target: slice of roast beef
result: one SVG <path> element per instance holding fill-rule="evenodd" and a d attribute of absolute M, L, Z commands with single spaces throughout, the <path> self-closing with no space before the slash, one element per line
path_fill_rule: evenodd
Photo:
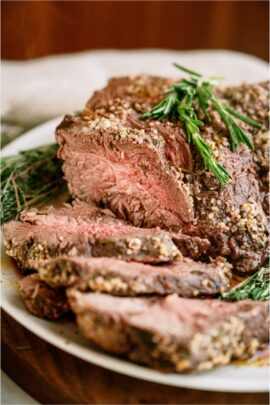
<path fill-rule="evenodd" d="M 40 279 L 39 275 L 37 273 L 26 276 L 22 279 L 19 284 L 21 294 L 25 304 L 30 313 L 38 317 L 52 320 L 57 319 L 67 312 L 69 311 L 69 304 L 68 304 L 64 288 L 52 288 L 42 281 Z"/>
<path fill-rule="evenodd" d="M 235 152 L 231 151 L 227 131 L 216 112 L 210 111 L 212 122 L 202 127 L 202 135 L 212 148 L 214 156 L 230 172 L 231 178 L 226 187 L 221 187 L 211 172 L 203 170 L 201 160 L 194 146 L 187 143 L 183 124 L 177 120 L 173 122 L 142 119 L 142 113 L 148 110 L 164 97 L 164 91 L 172 82 L 172 80 L 146 76 L 112 79 L 106 88 L 96 93 L 88 102 L 86 108 L 80 117 L 67 117 L 57 129 L 56 136 L 60 146 L 60 156 L 64 161 L 64 171 L 72 194 L 83 200 L 101 203 L 109 208 L 121 218 L 126 218 L 137 225 L 148 226 L 159 226 L 166 229 L 180 230 L 185 234 L 207 239 L 211 242 L 211 255 L 224 255 L 230 259 L 238 272 L 247 273 L 255 271 L 265 260 L 267 234 L 266 220 L 261 203 L 258 178 L 255 170 L 254 155 L 246 146 L 241 145 Z M 223 90 L 220 94 L 231 107 L 234 103 L 233 98 Z M 264 100 L 260 105 L 261 112 L 255 113 L 264 120 L 266 116 L 266 104 Z M 252 94 L 255 85 L 243 87 L 242 94 Z M 253 128 L 238 122 L 252 138 L 254 132 Z M 255 103 L 249 103 L 251 110 Z M 261 89 L 265 85 L 256 85 Z"/>
<path fill-rule="evenodd" d="M 123 355 L 136 362 L 160 369 L 181 372 L 187 372 L 211 369 L 216 366 L 229 363 L 233 359 L 247 358 L 269 340 L 268 332 L 269 324 L 268 304 L 264 302 L 244 301 L 235 303 L 223 302 L 216 300 L 201 300 L 180 298 L 176 295 L 170 295 L 165 298 L 158 297 L 148 298 L 132 298 L 114 297 L 106 294 L 94 293 L 84 293 L 72 288 L 67 294 L 72 310 L 76 315 L 79 328 L 84 336 L 90 339 L 107 351 Z"/>
<path fill-rule="evenodd" d="M 79 225 L 97 223 L 130 225 L 130 223 L 119 219 L 108 209 L 102 209 L 90 203 L 85 203 L 76 199 L 72 205 L 66 204 L 61 208 L 51 208 L 41 211 L 34 208 L 23 212 L 20 216 L 21 221 L 28 222 L 34 225 Z M 205 256 L 210 247 L 210 242 L 208 239 L 195 236 L 186 235 L 180 232 L 167 231 L 168 236 L 171 238 L 182 254 L 183 256 L 192 258 L 197 260 Z"/>
<path fill-rule="evenodd" d="M 55 208 L 51 206 L 43 210 L 38 210 L 35 208 L 25 211 L 20 214 L 20 220 L 24 222 L 28 222 L 34 225 L 79 225 L 96 223 L 111 224 L 120 224 L 125 222 L 118 219 L 115 216 L 109 209 L 103 209 L 91 203 L 85 203 L 79 200 L 75 200 L 72 204 L 65 204 L 61 207 Z"/>
<path fill-rule="evenodd" d="M 117 295 L 124 295 L 157 294 L 164 295 L 174 293 L 184 297 L 192 297 L 210 295 L 216 295 L 229 289 L 231 278 L 231 266 L 227 263 L 220 259 L 210 264 L 205 264 L 187 259 L 171 264 L 158 265 L 153 266 L 134 262 L 128 262 L 111 258 L 58 257 L 41 263 L 38 269 L 41 279 L 53 287 L 69 287 L 75 284 L 77 288 L 83 291 L 91 290 L 101 292 L 105 292 Z"/>
<path fill-rule="evenodd" d="M 78 221 L 61 224 L 57 221 L 54 223 L 51 217 L 49 223 L 45 223 L 43 217 L 43 223 L 35 225 L 29 222 L 11 221 L 3 226 L 4 237 L 4 241 L 6 248 L 6 253 L 17 261 L 18 265 L 23 269 L 35 268 L 35 262 L 53 257 L 57 257 L 61 255 L 78 256 L 78 255 L 89 256 L 102 256 L 115 257 L 121 259 L 150 263 L 156 263 L 176 260 L 182 258 L 181 254 L 167 233 L 156 229 L 142 229 L 120 223 L 106 223 L 98 222 L 78 224 Z"/>

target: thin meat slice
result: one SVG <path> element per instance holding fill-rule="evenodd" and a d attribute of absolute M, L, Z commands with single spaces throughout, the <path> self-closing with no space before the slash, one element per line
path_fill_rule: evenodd
<path fill-rule="evenodd" d="M 103 209 L 91 203 L 85 203 L 79 200 L 75 200 L 72 204 L 66 204 L 60 208 L 49 207 L 49 208 L 41 211 L 34 208 L 23 212 L 20 216 L 20 220 L 24 222 L 28 222 L 34 225 L 79 225 L 96 223 L 109 224 L 120 224 L 130 226 L 131 224 L 123 220 L 118 219 L 109 209 Z M 206 255 L 210 247 L 210 242 L 208 239 L 184 234 L 180 232 L 167 231 L 167 235 L 171 238 L 182 254 L 183 256 L 192 258 L 197 260 Z"/>
<path fill-rule="evenodd" d="M 133 361 L 163 370 L 185 372 L 208 370 L 216 366 L 229 363 L 233 359 L 246 358 L 254 354 L 257 349 L 268 342 L 269 316 L 267 302 L 242 301 L 235 303 L 223 302 L 216 300 L 201 300 L 180 298 L 176 295 L 170 295 L 164 298 L 159 297 L 147 298 L 132 298 L 114 297 L 106 294 L 94 293 L 86 293 L 71 289 L 68 293 L 68 297 L 72 310 L 76 315 L 79 328 L 83 335 L 100 346 L 107 351 L 122 355 Z"/>
<path fill-rule="evenodd" d="M 126 225 L 114 223 L 97 223 L 99 222 L 77 224 L 77 222 L 65 224 L 54 223 L 35 225 L 28 222 L 12 221 L 3 226 L 4 240 L 7 254 L 15 259 L 18 264 L 23 270 L 31 268 L 35 268 L 35 263 L 42 260 L 63 255 L 76 256 L 80 255 L 97 257 L 102 256 L 115 257 L 121 259 L 150 263 L 156 263 L 176 260 L 182 258 L 181 254 L 169 236 L 164 232 L 157 229 L 142 229 Z"/>
<path fill-rule="evenodd" d="M 52 288 L 42 281 L 37 273 L 26 276 L 22 279 L 19 284 L 21 294 L 25 304 L 30 313 L 38 317 L 53 320 L 57 319 L 70 310 L 69 305 L 65 293 L 65 289 L 61 288 Z"/>
<path fill-rule="evenodd" d="M 84 291 L 91 290 L 101 292 L 105 292 L 117 295 L 159 294 L 164 295 L 174 293 L 184 297 L 193 297 L 205 295 L 216 295 L 229 289 L 231 278 L 231 266 L 220 258 L 220 259 L 210 264 L 195 262 L 189 259 L 184 259 L 178 262 L 156 266 L 133 262 L 128 262 L 111 258 L 102 258 L 60 257 L 43 262 L 39 265 L 38 269 L 41 279 L 53 287 L 69 287 L 75 284 L 78 289 Z"/>
<path fill-rule="evenodd" d="M 119 224 L 125 222 L 116 218 L 114 214 L 108 209 L 103 209 L 91 203 L 85 203 L 79 200 L 75 200 L 72 204 L 65 204 L 61 207 L 57 208 L 51 206 L 51 207 L 41 210 L 34 208 L 24 211 L 20 215 L 20 220 L 24 222 L 28 222 L 34 225 L 79 225 L 96 223 Z"/>

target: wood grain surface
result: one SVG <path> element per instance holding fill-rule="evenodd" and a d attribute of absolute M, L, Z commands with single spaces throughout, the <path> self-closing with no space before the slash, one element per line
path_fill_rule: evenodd
<path fill-rule="evenodd" d="M 183 389 L 143 381 L 118 374 L 78 359 L 56 348 L 37 337 L 18 324 L 12 318 L 2 311 L 2 368 L 10 377 L 30 395 L 43 404 L 240 404 L 268 404 L 268 395 L 263 393 L 246 394 L 230 393 L 221 393 Z"/>
<path fill-rule="evenodd" d="M 1 52 L 4 59 L 28 59 L 46 55 L 94 49 L 115 48 L 121 49 L 148 48 L 168 48 L 180 50 L 197 49 L 230 49 L 253 54 L 266 60 L 269 56 L 269 1 L 263 1 L 128 1 L 9 1 L 1 1 L 2 15 L 2 48 Z"/>

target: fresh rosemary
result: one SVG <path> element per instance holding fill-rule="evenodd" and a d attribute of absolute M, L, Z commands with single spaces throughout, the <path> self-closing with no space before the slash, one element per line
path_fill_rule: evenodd
<path fill-rule="evenodd" d="M 1 223 L 16 218 L 23 209 L 39 204 L 43 203 L 53 196 L 57 194 L 64 189 L 65 182 L 63 179 L 63 174 L 61 168 L 61 162 L 57 157 L 58 144 L 49 145 L 21 152 L 18 155 L 5 157 L 1 158 L 1 190 L 0 194 L 1 198 Z"/>
<path fill-rule="evenodd" d="M 246 123 L 253 126 L 260 126 L 259 123 L 221 104 L 217 97 L 213 94 L 212 89 L 217 83 L 215 79 L 207 78 L 180 65 L 174 63 L 174 66 L 184 72 L 189 74 L 188 78 L 174 84 L 166 92 L 166 97 L 157 105 L 149 111 L 143 114 L 143 118 L 152 118 L 160 121 L 164 119 L 172 120 L 177 119 L 183 122 L 186 130 L 188 142 L 192 142 L 197 149 L 203 161 L 205 168 L 210 169 L 223 186 L 228 182 L 230 176 L 223 166 L 218 163 L 213 156 L 211 147 L 207 144 L 199 134 L 200 127 L 204 126 L 204 122 L 198 119 L 197 114 L 194 108 L 194 101 L 198 102 L 199 107 L 204 114 L 206 121 L 211 122 L 209 111 L 210 107 L 217 111 L 227 128 L 232 149 L 234 152 L 240 143 L 245 143 L 250 149 L 254 149 L 252 143 L 248 136 L 239 126 L 234 120 L 233 116 Z"/>
<path fill-rule="evenodd" d="M 270 300 L 270 281 L 269 277 L 270 275 L 270 271 L 269 267 L 263 267 L 257 272 L 246 280 L 227 292 L 222 294 L 221 299 L 231 301 L 237 301 L 241 300 L 248 299 L 259 301 Z"/>

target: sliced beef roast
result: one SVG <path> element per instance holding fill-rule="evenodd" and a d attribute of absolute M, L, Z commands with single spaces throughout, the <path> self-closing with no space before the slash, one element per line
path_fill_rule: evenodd
<path fill-rule="evenodd" d="M 64 161 L 63 169 L 72 194 L 82 200 L 89 202 L 93 201 L 109 208 L 120 218 L 127 219 L 137 225 L 147 227 L 157 226 L 210 240 L 212 256 L 224 255 L 229 258 L 238 272 L 247 273 L 255 271 L 264 261 L 266 252 L 267 225 L 260 198 L 258 177 L 255 170 L 254 155 L 246 146 L 241 145 L 235 153 L 231 151 L 226 128 L 215 112 L 210 112 L 212 122 L 202 128 L 202 135 L 212 148 L 214 156 L 227 170 L 231 176 L 229 183 L 222 188 L 211 172 L 203 170 L 201 161 L 194 147 L 187 143 L 185 132 L 181 122 L 156 121 L 151 119 L 143 120 L 142 113 L 148 110 L 164 97 L 164 91 L 172 82 L 172 80 L 146 76 L 111 79 L 106 88 L 95 93 L 80 116 L 67 116 L 56 131 L 56 137 L 60 147 L 59 155 Z M 240 90 L 221 93 L 227 103 L 235 107 L 236 102 L 231 94 Z M 265 120 L 266 102 L 261 102 L 261 110 L 255 118 Z M 241 123 L 250 136 L 253 136 L 253 128 Z M 249 102 L 249 107 L 242 107 L 248 115 L 255 103 Z M 252 93 L 250 86 L 243 87 L 242 95 Z M 256 85 L 260 88 L 265 85 Z"/>
<path fill-rule="evenodd" d="M 37 273 L 26 276 L 22 279 L 19 284 L 21 294 L 25 304 L 30 313 L 38 317 L 49 319 L 53 320 L 58 318 L 65 313 L 69 311 L 69 305 L 66 298 L 65 289 L 61 288 L 52 288 L 42 281 L 40 279 L 39 275 Z"/>
<path fill-rule="evenodd" d="M 3 226 L 6 250 L 7 254 L 15 259 L 22 269 L 30 269 L 36 267 L 36 262 L 42 260 L 63 255 L 76 256 L 80 255 L 87 256 L 102 256 L 115 257 L 121 259 L 150 263 L 154 263 L 165 262 L 180 259 L 182 256 L 168 234 L 158 229 L 144 229 L 138 228 L 113 221 L 97 222 L 84 222 L 80 223 L 72 217 L 60 224 L 58 220 L 55 222 L 55 217 L 49 215 L 47 224 L 44 217 L 39 219 L 40 224 L 28 222 L 12 221 Z"/>
<path fill-rule="evenodd" d="M 268 334 L 269 322 L 268 306 L 266 302 L 243 301 L 235 303 L 223 302 L 216 300 L 201 300 L 180 298 L 176 295 L 170 295 L 165 298 L 125 298 L 96 293 L 85 293 L 72 289 L 67 294 L 72 309 L 77 316 L 77 322 L 82 334 L 108 351 L 126 356 L 133 361 L 157 368 L 182 372 L 189 372 L 197 370 L 208 370 L 215 366 L 229 363 L 232 359 L 245 358 L 253 354 L 259 347 L 267 342 L 269 338 Z"/>
<path fill-rule="evenodd" d="M 21 214 L 20 219 L 25 222 L 28 222 L 34 225 L 79 225 L 96 223 L 109 224 L 111 225 L 116 224 L 131 225 L 131 224 L 123 220 L 118 219 L 109 209 L 102 209 L 93 204 L 75 200 L 72 205 L 66 204 L 61 208 L 56 209 L 52 207 L 43 211 L 39 211 L 36 209 L 25 211 Z M 180 251 L 185 257 L 189 257 L 193 259 L 199 259 L 206 254 L 210 247 L 210 242 L 208 239 L 184 234 L 180 232 L 167 231 L 168 236 L 171 238 Z"/>
<path fill-rule="evenodd" d="M 59 257 L 61 258 L 51 259 L 40 264 L 38 268 L 41 279 L 53 287 L 67 287 L 76 284 L 76 287 L 83 291 L 91 290 L 101 292 L 105 292 L 117 295 L 122 295 L 159 294 L 164 295 L 174 293 L 184 297 L 193 297 L 205 295 L 216 295 L 229 289 L 231 278 L 231 266 L 224 262 L 221 258 L 215 262 L 208 264 L 197 262 L 187 259 L 171 264 L 150 266 L 145 264 L 133 262 L 128 262 L 111 258 Z"/>

